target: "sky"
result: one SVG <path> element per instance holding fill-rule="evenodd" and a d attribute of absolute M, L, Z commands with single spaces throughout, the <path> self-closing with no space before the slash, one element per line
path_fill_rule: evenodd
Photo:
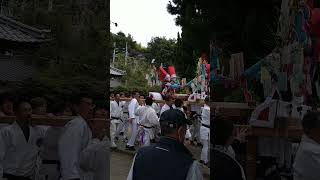
<path fill-rule="evenodd" d="M 177 38 L 177 33 L 181 32 L 181 28 L 175 25 L 175 17 L 167 12 L 167 5 L 170 0 L 110 0 L 110 21 L 118 24 L 118 28 L 113 24 L 110 25 L 111 32 L 116 33 L 120 31 L 124 32 L 126 34 L 131 34 L 136 42 L 141 44 L 142 46 L 146 47 L 148 42 L 150 41 L 152 37 L 156 37 Z"/>

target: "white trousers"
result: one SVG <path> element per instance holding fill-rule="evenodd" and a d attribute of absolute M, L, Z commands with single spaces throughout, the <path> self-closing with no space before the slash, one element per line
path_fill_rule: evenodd
<path fill-rule="evenodd" d="M 124 134 L 124 138 L 127 138 L 128 137 L 127 133 L 128 135 L 128 125 L 129 127 L 128 119 L 128 115 L 124 114 L 122 120 L 118 126 L 118 127 L 115 133 L 115 136 L 119 136 L 119 135 L 122 131 Z"/>
<path fill-rule="evenodd" d="M 58 165 L 56 164 L 41 164 L 40 167 L 38 180 L 59 180 L 60 174 L 60 170 L 58 169 Z"/>
<path fill-rule="evenodd" d="M 131 123 L 131 136 L 127 144 L 129 146 L 134 146 L 135 144 L 136 139 L 138 135 L 138 129 L 137 120 L 135 119 L 133 119 Z"/>
<path fill-rule="evenodd" d="M 194 140 L 196 138 L 198 142 L 201 140 L 200 135 L 201 122 L 198 120 L 196 120 L 192 126 L 193 126 L 192 130 L 191 139 Z"/>
<path fill-rule="evenodd" d="M 204 162 L 204 163 L 208 163 L 209 155 L 209 141 L 208 139 L 206 140 L 202 140 L 203 148 L 202 146 L 201 156 L 201 160 L 205 161 Z"/>
<path fill-rule="evenodd" d="M 120 129 L 119 126 L 121 123 L 121 121 L 119 120 L 111 120 L 110 129 L 110 136 L 111 146 L 115 146 L 115 141 L 114 141 L 116 136 L 118 135 L 116 133 L 120 131 L 117 129 Z"/>

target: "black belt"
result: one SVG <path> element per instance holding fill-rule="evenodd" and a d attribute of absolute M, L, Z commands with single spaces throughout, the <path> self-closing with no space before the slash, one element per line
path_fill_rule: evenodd
<path fill-rule="evenodd" d="M 20 176 L 16 176 L 11 174 L 4 173 L 3 176 L 3 178 L 7 178 L 9 180 L 31 180 L 31 178 L 27 177 Z"/>
<path fill-rule="evenodd" d="M 116 117 L 111 117 L 111 120 L 119 120 L 123 122 L 124 121 L 120 118 Z"/>
<path fill-rule="evenodd" d="M 210 129 L 210 126 L 205 124 L 202 124 L 202 126 L 203 126 Z"/>
<path fill-rule="evenodd" d="M 155 127 L 151 126 L 153 127 L 150 127 L 142 125 L 139 125 L 147 129 L 151 129 Z"/>
<path fill-rule="evenodd" d="M 56 160 L 42 160 L 42 164 L 43 164 L 57 165 L 57 171 L 60 172 L 60 169 L 61 165 L 60 161 Z M 61 173 L 59 173 L 59 180 L 61 177 Z"/>
<path fill-rule="evenodd" d="M 55 164 L 60 165 L 60 161 L 56 160 L 42 160 L 42 164 Z"/>

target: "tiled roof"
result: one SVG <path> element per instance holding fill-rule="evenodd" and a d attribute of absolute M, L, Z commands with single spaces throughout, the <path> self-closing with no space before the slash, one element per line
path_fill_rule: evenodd
<path fill-rule="evenodd" d="M 48 33 L 51 31 L 45 30 L 40 30 L 33 27 L 29 26 L 0 14 L 0 40 L 5 40 L 18 42 L 37 43 L 41 42 L 50 41 L 48 37 Z"/>
<path fill-rule="evenodd" d="M 126 72 L 122 70 L 116 68 L 112 66 L 110 66 L 110 74 L 113 75 L 118 76 L 122 76 L 126 74 Z"/>
<path fill-rule="evenodd" d="M 1 60 L 0 63 L 0 80 L 5 81 L 20 81 L 31 77 L 35 70 L 33 66 L 27 65 L 26 66 L 23 60 Z"/>

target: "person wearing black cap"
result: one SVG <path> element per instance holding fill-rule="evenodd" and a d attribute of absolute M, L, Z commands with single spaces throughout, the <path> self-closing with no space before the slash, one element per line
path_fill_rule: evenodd
<path fill-rule="evenodd" d="M 159 142 L 153 145 L 141 148 L 137 153 L 134 158 L 130 171 L 128 175 L 127 180 L 174 180 L 202 180 L 203 178 L 202 173 L 196 160 L 194 160 L 191 153 L 184 145 L 185 136 L 187 128 L 187 126 L 192 124 L 190 120 L 186 119 L 184 113 L 179 110 L 175 109 L 171 109 L 162 113 L 160 119 L 160 123 L 162 136 Z"/>

